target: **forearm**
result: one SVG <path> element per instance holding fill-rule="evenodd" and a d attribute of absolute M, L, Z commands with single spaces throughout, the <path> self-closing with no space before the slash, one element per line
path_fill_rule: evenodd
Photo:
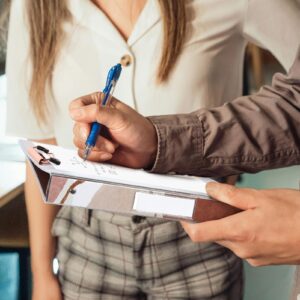
<path fill-rule="evenodd" d="M 288 76 L 278 74 L 274 77 L 272 87 L 264 87 L 256 95 L 239 98 L 221 107 L 207 110 L 203 109 L 191 114 L 175 116 L 149 117 L 156 128 L 158 136 L 158 151 L 156 161 L 152 171 L 162 173 L 173 171 L 178 173 L 208 176 L 222 176 L 247 172 L 256 172 L 266 169 L 276 168 L 300 163 L 300 51 L 298 57 Z"/>
<path fill-rule="evenodd" d="M 26 204 L 29 223 L 31 258 L 33 276 L 41 276 L 41 274 L 49 275 L 52 274 L 52 261 L 55 255 L 56 244 L 55 240 L 51 234 L 51 228 L 55 217 L 60 207 L 45 204 L 42 199 L 41 195 L 29 164 L 27 163 L 26 173 L 25 192 Z"/>

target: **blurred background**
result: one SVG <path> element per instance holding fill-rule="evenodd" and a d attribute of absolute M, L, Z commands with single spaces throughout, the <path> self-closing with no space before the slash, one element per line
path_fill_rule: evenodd
<path fill-rule="evenodd" d="M 17 139 L 5 136 L 6 87 L 5 66 L 5 44 L 6 28 L 0 28 L 0 300 L 15 300 L 20 299 L 25 300 L 30 298 L 31 289 L 30 262 L 27 222 L 23 191 L 23 184 L 25 177 L 24 158 L 17 146 Z M 245 262 L 246 278 L 245 300 L 277 300 L 288 299 L 293 280 L 294 266 L 281 266 L 252 268 Z M 283 70 L 271 54 L 250 44 L 245 57 L 244 88 L 244 94 L 253 93 L 263 84 L 270 84 L 273 73 Z M 238 185 L 247 187 L 262 188 L 287 187 L 299 189 L 300 166 L 253 174 L 243 174 Z M 6 0 L 0 0 L 0 11 L 2 2 Z"/>

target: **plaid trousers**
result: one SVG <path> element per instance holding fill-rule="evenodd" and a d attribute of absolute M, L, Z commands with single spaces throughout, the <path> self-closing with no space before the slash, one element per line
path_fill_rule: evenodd
<path fill-rule="evenodd" d="M 152 218 L 130 217 L 97 211 L 93 211 L 90 219 L 86 218 L 87 209 L 63 207 L 58 214 L 53 226 L 53 235 L 58 238 L 57 256 L 59 263 L 59 278 L 65 300 L 128 299 L 194 299 L 237 300 L 242 299 L 243 287 L 243 272 L 241 260 L 228 250 L 216 244 L 210 243 L 193 243 L 186 234 L 178 222 Z"/>

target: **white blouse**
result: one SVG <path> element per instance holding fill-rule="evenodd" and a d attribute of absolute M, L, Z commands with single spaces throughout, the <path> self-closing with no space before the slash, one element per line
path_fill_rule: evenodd
<path fill-rule="evenodd" d="M 65 25 L 67 37 L 58 57 L 53 76 L 54 105 L 50 112 L 48 126 L 39 126 L 30 107 L 28 91 L 30 82 L 29 39 L 23 0 L 14 0 L 12 4 L 9 32 L 7 66 L 8 90 L 7 129 L 8 134 L 35 139 L 56 138 L 59 145 L 72 147 L 72 121 L 68 114 L 68 105 L 73 98 L 103 89 L 109 68 L 119 62 L 124 55 L 130 55 L 132 62 L 128 67 L 124 67 L 115 92 L 116 97 L 146 115 L 156 115 L 182 113 L 187 113 L 203 107 L 220 105 L 241 95 L 244 52 L 248 41 L 270 50 L 287 70 L 293 62 L 300 39 L 300 7 L 295 0 L 187 0 L 188 30 L 184 47 L 168 81 L 160 85 L 156 84 L 155 78 L 161 54 L 163 30 L 161 18 L 157 0 L 148 0 L 127 42 L 122 37 L 105 15 L 89 0 L 69 0 L 69 5 L 73 18 L 73 23 Z"/>

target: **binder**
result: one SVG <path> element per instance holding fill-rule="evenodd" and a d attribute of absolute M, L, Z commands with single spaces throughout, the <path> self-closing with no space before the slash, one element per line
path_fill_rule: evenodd
<path fill-rule="evenodd" d="M 37 143 L 27 140 L 21 140 L 19 143 L 33 171 L 45 203 L 60 205 L 78 206 L 86 208 L 127 215 L 136 215 L 194 222 L 201 222 L 218 219 L 231 215 L 240 211 L 239 209 L 210 198 L 206 193 L 205 184 L 213 179 L 190 176 L 168 175 L 153 174 L 142 170 L 137 170 L 103 163 L 85 162 L 78 156 L 76 150 L 56 146 Z"/>

